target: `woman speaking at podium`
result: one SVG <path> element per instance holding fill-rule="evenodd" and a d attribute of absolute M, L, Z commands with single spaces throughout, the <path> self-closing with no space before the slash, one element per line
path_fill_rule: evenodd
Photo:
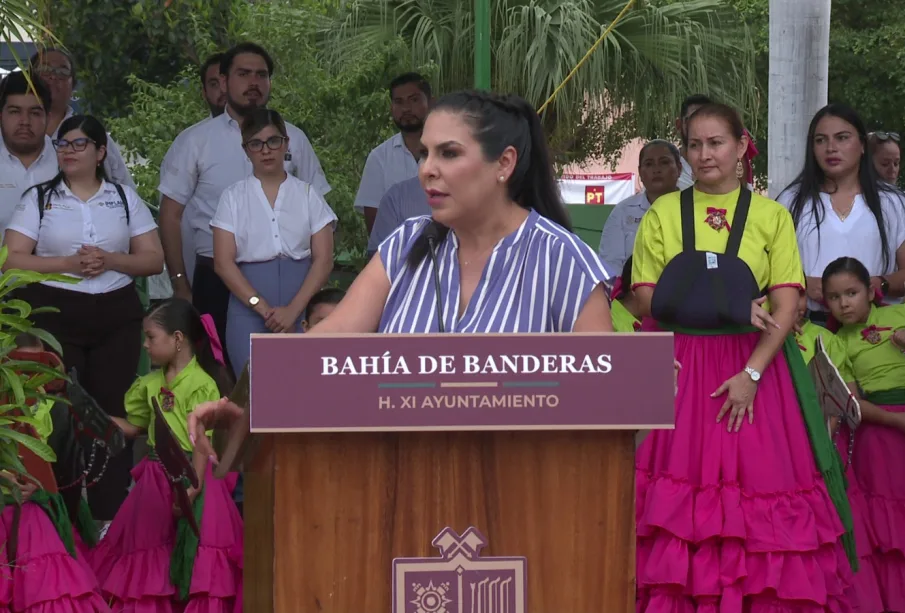
<path fill-rule="evenodd" d="M 422 136 L 423 150 L 419 172 L 433 215 L 409 219 L 381 244 L 377 253 L 354 282 L 343 300 L 328 317 L 307 333 L 496 333 L 611 332 L 613 327 L 603 283 L 610 277 L 594 251 L 573 234 L 554 177 L 549 153 L 536 111 L 522 98 L 482 92 L 456 92 L 440 98 L 426 120 Z M 214 456 L 204 432 L 215 425 L 223 426 L 243 415 L 242 409 L 225 399 L 200 405 L 188 416 L 196 445 Z"/>

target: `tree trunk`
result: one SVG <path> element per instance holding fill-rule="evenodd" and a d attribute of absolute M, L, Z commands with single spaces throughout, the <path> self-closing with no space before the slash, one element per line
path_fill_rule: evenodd
<path fill-rule="evenodd" d="M 774 199 L 801 171 L 808 144 L 806 140 L 808 125 L 814 114 L 827 103 L 829 43 L 831 0 L 769 0 L 769 50 L 768 145 L 768 193 Z"/>

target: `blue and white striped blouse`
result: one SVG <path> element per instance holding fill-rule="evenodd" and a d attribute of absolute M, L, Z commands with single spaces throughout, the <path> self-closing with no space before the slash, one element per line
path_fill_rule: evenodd
<path fill-rule="evenodd" d="M 446 332 L 467 333 L 521 333 L 570 332 L 592 290 L 610 277 L 596 253 L 576 236 L 532 210 L 520 227 L 497 244 L 489 257 L 481 278 L 462 317 L 458 318 L 460 295 L 460 274 L 455 233 L 451 231 L 437 248 L 444 325 Z M 431 260 L 428 256 L 413 270 L 406 261 L 414 242 L 432 218 L 424 216 L 409 219 L 382 243 L 378 250 L 392 285 L 378 330 L 385 333 L 421 333 L 438 332 L 435 284 Z"/>

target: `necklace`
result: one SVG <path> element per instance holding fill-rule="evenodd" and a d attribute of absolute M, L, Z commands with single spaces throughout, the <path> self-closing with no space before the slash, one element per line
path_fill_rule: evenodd
<path fill-rule="evenodd" d="M 496 245 L 492 245 L 488 248 L 483 249 L 467 259 L 463 259 L 462 266 L 467 268 L 471 262 L 492 250 Z"/>
<path fill-rule="evenodd" d="M 832 201 L 832 196 L 831 199 L 831 205 L 839 220 L 844 222 L 851 213 L 852 212 L 855 200 L 855 196 L 847 207 L 844 211 L 840 211 Z"/>

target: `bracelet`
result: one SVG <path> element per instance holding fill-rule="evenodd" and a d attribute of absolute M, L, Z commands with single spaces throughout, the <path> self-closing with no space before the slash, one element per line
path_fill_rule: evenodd
<path fill-rule="evenodd" d="M 180 278 L 184 278 L 186 274 L 182 273 L 177 273 L 179 274 L 171 275 L 169 280 L 174 281 Z"/>

